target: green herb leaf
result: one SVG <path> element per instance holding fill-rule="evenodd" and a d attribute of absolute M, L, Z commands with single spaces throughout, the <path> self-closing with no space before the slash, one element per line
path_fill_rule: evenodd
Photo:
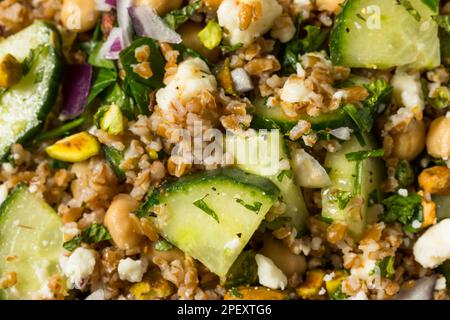
<path fill-rule="evenodd" d="M 81 238 L 82 237 L 76 236 L 70 240 L 63 243 L 63 248 L 71 252 L 73 251 L 80 246 L 82 241 Z"/>
<path fill-rule="evenodd" d="M 219 223 L 220 223 L 218 215 L 216 214 L 214 210 L 209 207 L 204 200 L 208 195 L 206 195 L 201 199 L 197 200 L 192 204 L 197 207 L 209 215 Z"/>
<path fill-rule="evenodd" d="M 225 288 L 233 288 L 245 285 L 252 285 L 258 283 L 257 266 L 255 259 L 255 252 L 252 250 L 248 250 L 242 252 L 235 261 L 231 267 L 226 277 Z"/>
<path fill-rule="evenodd" d="M 347 160 L 350 161 L 359 161 L 364 160 L 370 158 L 376 158 L 383 157 L 384 155 L 384 149 L 378 149 L 374 150 L 371 150 L 354 152 L 348 153 L 345 155 Z"/>
<path fill-rule="evenodd" d="M 142 84 L 130 78 L 126 77 L 125 82 L 125 89 L 128 95 L 130 95 L 134 100 L 136 108 L 133 110 L 135 114 L 139 114 L 150 115 L 150 111 L 148 107 L 150 100 L 150 94 L 153 90 L 152 88 Z"/>
<path fill-rule="evenodd" d="M 132 42 L 130 46 L 120 52 L 119 58 L 125 72 L 127 80 L 126 81 L 130 83 L 130 79 L 144 86 L 154 90 L 164 86 L 163 79 L 165 71 L 164 68 L 165 63 L 160 51 L 155 41 L 150 38 L 138 38 Z M 143 78 L 140 73 L 135 72 L 134 67 L 142 61 L 137 61 L 135 52 L 137 48 L 143 47 L 146 46 L 150 49 L 150 61 L 149 61 L 152 74 L 149 78 Z"/>
<path fill-rule="evenodd" d="M 404 7 L 407 11 L 416 21 L 420 21 L 421 19 L 421 17 L 419 13 L 412 5 L 410 1 L 406 0 L 397 0 L 398 3 Z"/>
<path fill-rule="evenodd" d="M 409 162 L 405 160 L 401 160 L 397 165 L 395 175 L 395 177 L 397 180 L 400 188 L 405 188 L 413 184 L 415 180 L 415 174 L 413 169 Z"/>
<path fill-rule="evenodd" d="M 292 221 L 291 217 L 278 217 L 273 220 L 274 221 L 263 220 L 260 225 L 258 229 L 261 232 L 265 232 L 268 230 L 273 231 L 285 225 L 290 225 L 288 224 Z"/>
<path fill-rule="evenodd" d="M 202 5 L 202 1 L 198 0 L 180 9 L 176 10 L 174 10 L 170 12 L 164 16 L 164 20 L 171 28 L 175 30 L 176 29 L 182 24 L 186 22 Z"/>
<path fill-rule="evenodd" d="M 374 81 L 364 85 L 364 88 L 368 91 L 369 95 L 367 99 L 363 103 L 366 107 L 373 108 L 374 113 L 380 113 L 380 106 L 383 104 L 388 104 L 392 96 L 393 87 L 383 80 L 378 79 Z"/>
<path fill-rule="evenodd" d="M 120 169 L 120 165 L 124 157 L 123 152 L 113 147 L 108 146 L 106 145 L 102 145 L 102 148 L 106 159 L 111 168 L 114 172 L 119 180 L 120 181 L 122 182 L 126 180 L 126 176 L 124 170 Z"/>
<path fill-rule="evenodd" d="M 395 264 L 395 257 L 393 256 L 389 256 L 377 262 L 377 266 L 380 270 L 380 275 L 385 278 L 392 279 L 395 273 L 394 262 Z"/>
<path fill-rule="evenodd" d="M 348 295 L 343 292 L 342 289 L 342 284 L 343 283 L 339 284 L 338 288 L 333 292 L 329 296 L 331 300 L 346 300 L 348 297 Z"/>
<path fill-rule="evenodd" d="M 69 163 L 62 161 L 54 159 L 51 159 L 50 164 L 50 168 L 53 170 L 63 169 L 67 169 L 70 165 Z"/>
<path fill-rule="evenodd" d="M 79 246 L 80 246 L 82 242 L 89 244 L 95 244 L 103 241 L 112 239 L 107 229 L 102 224 L 94 223 L 87 228 L 82 231 L 81 234 L 64 243 L 63 246 L 66 250 L 71 251 L 75 250 Z"/>
<path fill-rule="evenodd" d="M 178 58 L 178 62 L 180 62 L 188 58 L 189 57 L 196 57 L 201 59 L 207 63 L 210 67 L 213 66 L 207 58 L 197 51 L 193 49 L 188 47 L 182 43 L 178 44 L 174 44 L 172 45 L 174 49 L 180 52 L 180 56 Z"/>
<path fill-rule="evenodd" d="M 450 33 L 450 16 L 433 16 L 433 19 L 438 25 L 440 27 L 444 30 L 446 31 L 444 32 Z"/>
<path fill-rule="evenodd" d="M 169 251 L 173 249 L 174 247 L 171 243 L 164 239 L 159 239 L 155 244 L 155 249 L 159 251 Z"/>
<path fill-rule="evenodd" d="M 104 225 L 98 223 L 94 223 L 87 228 L 82 231 L 82 238 L 84 242 L 91 244 L 98 243 L 102 241 L 108 240 L 112 239 L 108 231 Z"/>
<path fill-rule="evenodd" d="M 277 176 L 277 180 L 280 182 L 282 182 L 284 177 L 286 176 L 287 177 L 292 180 L 293 174 L 292 170 L 282 170 Z"/>
<path fill-rule="evenodd" d="M 109 89 L 105 96 L 103 103 L 106 105 L 115 104 L 119 106 L 122 112 L 129 120 L 133 120 L 141 113 L 138 107 L 137 109 L 133 99 L 126 94 L 119 84 L 116 84 Z"/>
<path fill-rule="evenodd" d="M 50 130 L 42 133 L 37 136 L 33 142 L 33 143 L 37 143 L 48 140 L 57 139 L 65 136 L 70 134 L 72 131 L 80 126 L 86 121 L 86 117 L 81 116 L 81 117 L 66 123 L 60 126 Z"/>
<path fill-rule="evenodd" d="M 259 214 L 259 212 L 262 206 L 262 203 L 260 202 L 254 202 L 253 205 L 245 203 L 242 199 L 236 199 L 236 202 L 243 206 L 247 209 L 256 213 L 257 214 Z"/>
<path fill-rule="evenodd" d="M 320 29 L 320 28 L 312 25 L 308 25 L 303 28 L 305 29 L 307 34 L 304 38 L 298 40 L 298 35 L 292 40 L 286 44 L 283 55 L 282 60 L 283 69 L 285 73 L 291 73 L 295 72 L 299 54 L 303 54 L 309 52 L 316 51 L 319 49 L 326 39 L 328 32 Z M 301 28 L 300 25 L 301 22 L 299 18 L 297 21 L 297 32 L 298 34 Z"/>
<path fill-rule="evenodd" d="M 350 200 L 354 197 L 353 196 L 352 192 L 345 191 L 339 190 L 334 190 L 334 191 L 330 193 L 329 199 L 333 202 L 337 203 L 340 210 L 341 210 L 345 209 Z"/>
<path fill-rule="evenodd" d="M 413 221 L 418 220 L 416 221 L 423 222 L 423 208 L 421 204 L 422 199 L 419 195 L 415 194 L 410 194 L 406 197 L 395 194 L 382 201 L 385 207 L 385 211 L 380 216 L 380 220 L 387 222 L 393 222 L 397 221 L 403 224 L 406 230 L 413 233 L 418 231 L 419 229 L 414 228 L 412 225 Z"/>
<path fill-rule="evenodd" d="M 204 28 L 198 33 L 198 37 L 204 46 L 210 50 L 211 50 L 220 45 L 222 38 L 222 30 L 219 24 L 214 20 L 210 20 Z"/>
<path fill-rule="evenodd" d="M 100 50 L 103 44 L 103 42 L 97 42 L 93 44 L 93 49 L 88 59 L 88 63 L 96 67 L 108 69 L 112 70 L 116 70 L 116 66 L 112 60 L 108 60 L 103 57 L 100 56 Z"/>
<path fill-rule="evenodd" d="M 236 298 L 238 298 L 242 299 L 243 297 L 243 295 L 242 295 L 237 287 L 233 287 L 229 289 L 229 291 L 230 295 Z"/>
<path fill-rule="evenodd" d="M 159 197 L 160 193 L 157 189 L 155 190 L 149 190 L 147 199 L 145 201 L 139 208 L 135 213 L 138 217 L 144 217 L 148 216 L 148 215 L 154 206 L 159 204 Z"/>
<path fill-rule="evenodd" d="M 87 105 L 88 105 L 102 92 L 117 81 L 117 75 L 116 71 L 107 69 L 101 68 L 96 73 L 94 77 L 93 83 L 91 87 L 89 95 L 87 101 Z"/>
<path fill-rule="evenodd" d="M 220 47 L 223 55 L 229 54 L 230 53 L 236 51 L 242 47 L 243 47 L 243 45 L 242 43 L 238 43 L 234 45 L 221 45 Z"/>
<path fill-rule="evenodd" d="M 373 116 L 372 111 L 370 108 L 364 107 L 356 107 L 355 105 L 351 104 L 347 104 L 343 106 L 344 111 L 349 115 L 361 131 L 362 132 L 370 132 L 373 126 L 374 120 Z"/>
<path fill-rule="evenodd" d="M 433 16 L 434 22 L 435 20 L 438 25 L 438 26 L 445 30 L 445 32 L 446 32 L 450 33 L 450 16 Z"/>

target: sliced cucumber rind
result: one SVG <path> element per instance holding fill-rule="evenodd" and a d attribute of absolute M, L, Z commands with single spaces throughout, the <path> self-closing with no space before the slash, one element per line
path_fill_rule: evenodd
<path fill-rule="evenodd" d="M 29 70 L 18 83 L 4 92 L 0 97 L 0 132 L 2 136 L 0 143 L 0 161 L 8 154 L 10 146 L 14 143 L 24 143 L 37 132 L 38 132 L 55 103 L 58 95 L 58 89 L 61 81 L 62 61 L 59 48 L 59 35 L 48 23 L 38 22 L 0 43 L 0 55 L 11 51 L 13 55 L 19 55 L 18 59 L 23 61 L 29 58 Z M 22 50 L 17 50 L 18 46 Z"/>
<path fill-rule="evenodd" d="M 288 118 L 283 112 L 280 106 L 275 106 L 271 107 L 267 106 L 266 101 L 268 99 L 259 98 L 254 101 L 255 110 L 252 122 L 252 127 L 256 129 L 278 129 L 285 133 L 289 132 L 298 122 L 301 119 L 310 122 L 313 130 L 335 129 L 341 127 L 348 127 L 356 129 L 353 121 L 343 109 L 338 109 L 328 113 L 323 113 L 317 116 L 308 116 L 306 113 L 295 118 Z"/>
<path fill-rule="evenodd" d="M 148 208 L 156 214 L 152 219 L 161 235 L 188 255 L 202 262 L 212 272 L 223 278 L 252 236 L 277 198 L 279 193 L 278 188 L 268 179 L 251 174 L 247 174 L 236 168 L 224 168 L 194 174 L 173 182 L 160 188 L 147 200 Z"/>
<path fill-rule="evenodd" d="M 25 184 L 20 184 L 14 189 L 0 206 L 0 274 L 7 272 L 16 272 L 17 282 L 12 289 L 0 289 L 0 300 L 30 299 L 39 298 L 40 291 L 44 294 L 46 287 L 48 278 L 55 275 L 62 276 L 58 261 L 62 250 L 63 237 L 61 232 L 62 222 L 54 210 L 43 200 L 30 192 Z M 7 260 L 8 256 L 13 258 Z"/>
<path fill-rule="evenodd" d="M 173 193 L 180 192 L 186 192 L 194 185 L 208 184 L 213 181 L 216 183 L 225 183 L 230 182 L 255 191 L 264 193 L 268 197 L 274 200 L 278 198 L 279 191 L 278 187 L 268 179 L 257 175 L 247 173 L 239 169 L 231 167 L 223 168 L 196 173 L 185 176 L 174 181 L 169 181 L 162 184 L 161 187 L 154 191 L 158 198 L 163 195 L 166 196 Z"/>
<path fill-rule="evenodd" d="M 19 32 L 7 38 L 0 42 L 0 57 L 1 57 L 8 53 L 14 56 L 19 62 L 23 62 L 28 56 L 31 51 L 41 45 L 48 45 L 54 47 L 59 51 L 61 48 L 61 41 L 59 33 L 56 27 L 52 24 L 45 21 L 37 20 L 33 24 Z M 25 42 L 24 39 L 28 39 Z"/>
<path fill-rule="evenodd" d="M 362 160 L 362 172 L 360 192 L 355 196 L 359 196 L 363 202 L 359 212 L 352 209 L 351 204 L 347 204 L 344 208 L 339 208 L 338 202 L 333 199 L 331 195 L 337 191 L 345 192 L 349 194 L 353 194 L 354 190 L 356 167 L 356 162 L 346 160 L 346 154 L 350 152 L 355 152 L 374 149 L 377 145 L 375 141 L 372 137 L 365 135 L 366 146 L 361 146 L 355 136 L 349 141 L 342 144 L 341 150 L 333 153 L 328 153 L 325 160 L 325 167 L 330 168 L 329 175 L 331 182 L 331 186 L 322 189 L 322 216 L 331 220 L 346 223 L 349 235 L 358 241 L 364 233 L 368 224 L 376 222 L 378 213 L 376 207 L 369 203 L 371 193 L 379 189 L 385 173 L 382 160 L 377 158 L 371 158 Z"/>
<path fill-rule="evenodd" d="M 341 12 L 336 19 L 330 38 L 330 51 L 333 64 L 351 67 L 385 69 L 397 66 L 407 65 L 412 68 L 421 69 L 428 69 L 438 66 L 440 62 L 438 31 L 437 25 L 431 16 L 437 13 L 435 1 L 411 0 L 409 4 L 420 14 L 420 20 L 396 0 L 349 0 L 345 2 Z"/>

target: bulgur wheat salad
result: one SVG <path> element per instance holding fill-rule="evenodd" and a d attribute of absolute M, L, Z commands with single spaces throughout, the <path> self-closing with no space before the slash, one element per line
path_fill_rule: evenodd
<path fill-rule="evenodd" d="M 449 299 L 450 255 L 450 1 L 423 0 L 0 0 L 0 299 L 77 300 L 219 300 L 386 300 L 444 300 Z"/>

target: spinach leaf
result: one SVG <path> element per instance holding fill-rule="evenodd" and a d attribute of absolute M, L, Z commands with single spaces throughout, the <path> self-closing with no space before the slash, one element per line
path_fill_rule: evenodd
<path fill-rule="evenodd" d="M 129 82 L 135 82 L 154 90 L 163 87 L 163 80 L 165 71 L 164 68 L 165 63 L 160 51 L 155 41 L 149 38 L 139 38 L 134 40 L 130 46 L 120 52 L 119 57 L 127 78 Z M 149 48 L 150 52 L 149 61 L 137 61 L 135 50 L 145 46 Z M 136 68 L 140 63 L 148 63 L 151 70 L 151 76 L 147 78 L 138 72 Z"/>
<path fill-rule="evenodd" d="M 94 77 L 93 83 L 90 90 L 90 93 L 87 100 L 87 105 L 88 105 L 102 92 L 111 85 L 116 82 L 117 79 L 117 75 L 116 71 L 102 68 L 98 69 Z"/>

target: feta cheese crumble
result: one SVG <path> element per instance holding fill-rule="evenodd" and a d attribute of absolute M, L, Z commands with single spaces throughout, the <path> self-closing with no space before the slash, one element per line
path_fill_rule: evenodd
<path fill-rule="evenodd" d="M 279 289 L 284 290 L 287 285 L 287 278 L 279 268 L 275 265 L 271 259 L 265 256 L 260 254 L 256 254 L 255 258 L 257 265 L 258 269 L 258 273 L 259 283 L 262 285 L 272 289 Z"/>
<path fill-rule="evenodd" d="M 414 256 L 416 261 L 426 268 L 434 268 L 450 258 L 450 219 L 445 219 L 427 229 L 417 241 L 414 246 L 413 250 Z"/>
<path fill-rule="evenodd" d="M 282 6 L 275 0 L 261 0 L 261 16 L 251 22 L 247 29 L 243 30 L 240 29 L 240 20 L 239 20 L 241 8 L 239 1 L 235 0 L 223 0 L 219 7 L 217 13 L 219 25 L 226 30 L 226 35 L 229 39 L 230 45 L 235 45 L 241 43 L 245 46 L 249 45 L 255 39 L 269 31 L 272 27 L 276 19 L 282 15 Z"/>
<path fill-rule="evenodd" d="M 143 276 L 147 269 L 147 265 L 144 261 L 140 260 L 134 260 L 130 258 L 121 259 L 118 266 L 119 279 L 124 280 L 131 282 L 137 282 L 141 281 Z"/>
<path fill-rule="evenodd" d="M 68 279 L 69 284 L 69 288 L 82 289 L 86 282 L 86 281 L 93 271 L 96 263 L 95 251 L 87 249 L 82 247 L 78 247 L 69 257 L 62 257 L 60 261 L 61 268 Z"/>

